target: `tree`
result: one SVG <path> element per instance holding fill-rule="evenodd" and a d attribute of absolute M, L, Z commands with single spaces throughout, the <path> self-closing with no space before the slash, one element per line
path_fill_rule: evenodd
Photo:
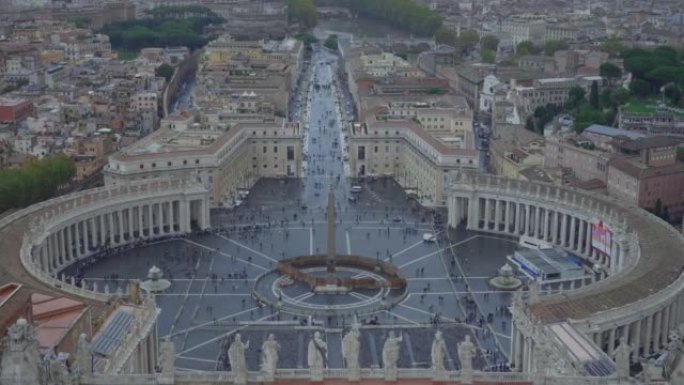
<path fill-rule="evenodd" d="M 671 83 L 670 83 L 663 87 L 662 93 L 663 91 L 663 96 L 667 98 L 673 105 L 678 105 L 682 98 L 682 93 L 680 89 L 675 85 Z"/>
<path fill-rule="evenodd" d="M 493 51 L 489 49 L 483 49 L 481 53 L 481 58 L 484 63 L 489 63 L 494 64 L 496 61 L 496 53 Z"/>
<path fill-rule="evenodd" d="M 329 49 L 332 50 L 336 51 L 338 48 L 338 36 L 335 34 L 330 34 L 326 39 L 324 43 L 324 46 Z"/>
<path fill-rule="evenodd" d="M 75 173 L 76 169 L 72 160 L 64 154 L 34 161 L 21 169 L 14 169 L 0 170 L 0 212 L 12 208 L 24 207 L 33 203 L 50 198 L 56 193 L 58 188 L 70 180 Z"/>
<path fill-rule="evenodd" d="M 607 62 L 600 65 L 599 69 L 599 73 L 602 77 L 606 78 L 611 86 L 618 80 L 620 80 L 622 76 L 622 71 L 615 63 Z"/>
<path fill-rule="evenodd" d="M 531 55 L 537 52 L 537 49 L 531 41 L 523 41 L 516 46 L 516 51 L 515 51 L 517 56 L 522 56 Z"/>
<path fill-rule="evenodd" d="M 155 76 L 162 77 L 164 77 L 167 82 L 171 79 L 175 71 L 173 67 L 166 63 L 164 63 L 155 69 Z"/>
<path fill-rule="evenodd" d="M 566 41 L 562 40 L 550 40 L 545 43 L 544 50 L 546 56 L 552 56 L 558 51 L 564 50 L 568 49 L 568 45 Z"/>
<path fill-rule="evenodd" d="M 615 89 L 612 94 L 612 100 L 613 108 L 616 108 L 623 105 L 628 102 L 630 98 L 630 94 L 628 90 L 622 87 L 618 87 L 620 88 Z"/>
<path fill-rule="evenodd" d="M 597 109 L 599 109 L 599 100 L 598 83 L 597 81 L 593 81 L 591 85 L 590 95 L 589 102 L 592 108 Z"/>
<path fill-rule="evenodd" d="M 651 85 L 647 81 L 637 78 L 631 80 L 629 87 L 632 94 L 640 98 L 644 98 L 648 96 L 651 92 Z"/>
<path fill-rule="evenodd" d="M 461 50 L 462 52 L 467 53 L 471 51 L 475 48 L 479 41 L 479 35 L 477 31 L 471 30 L 468 30 L 461 32 L 457 39 L 456 44 Z"/>
<path fill-rule="evenodd" d="M 601 47 L 602 51 L 608 53 L 610 57 L 614 58 L 619 56 L 623 49 L 622 40 L 618 37 L 614 36 L 607 39 L 604 42 Z"/>
<path fill-rule="evenodd" d="M 579 110 L 576 115 L 575 125 L 574 128 L 577 132 L 581 132 L 588 127 L 593 124 L 606 124 L 605 115 L 599 110 L 593 108 L 587 104 L 583 104 L 583 105 L 579 107 Z"/>
<path fill-rule="evenodd" d="M 566 109 L 571 110 L 578 109 L 580 105 L 586 102 L 586 91 L 581 86 L 575 86 L 570 89 L 568 94 L 568 98 L 565 104 Z"/>
<path fill-rule="evenodd" d="M 488 49 L 489 50 L 496 52 L 498 47 L 499 41 L 499 40 L 496 36 L 492 35 L 486 35 L 481 38 L 480 43 L 482 50 Z"/>
<path fill-rule="evenodd" d="M 609 89 L 603 89 L 600 94 L 600 106 L 603 108 L 612 108 L 613 106 L 613 93 L 614 92 Z"/>
<path fill-rule="evenodd" d="M 304 43 L 304 45 L 308 46 L 314 43 L 318 43 L 318 40 L 313 34 L 309 33 L 301 33 L 296 35 L 296 38 Z"/>
<path fill-rule="evenodd" d="M 439 31 L 442 26 L 442 19 L 439 14 L 425 6 L 409 0 L 338 0 L 333 3 L 327 4 L 346 7 L 355 14 L 369 18 L 383 21 L 394 26 L 408 31 L 413 34 L 423 36 L 433 36 Z"/>
<path fill-rule="evenodd" d="M 317 23 L 317 10 L 313 0 L 289 0 L 288 5 L 288 15 L 290 22 L 300 24 L 306 29 L 313 28 Z"/>

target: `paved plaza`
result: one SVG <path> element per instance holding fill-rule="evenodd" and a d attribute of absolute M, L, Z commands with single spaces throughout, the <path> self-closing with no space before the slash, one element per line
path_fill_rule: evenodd
<path fill-rule="evenodd" d="M 171 288 L 156 297 L 162 311 L 159 320 L 159 336 L 170 335 L 175 343 L 177 356 L 176 365 L 180 370 L 229 370 L 224 348 L 238 330 L 251 344 L 247 354 L 249 370 L 258 370 L 259 348 L 269 333 L 274 333 L 282 348 L 280 368 L 306 368 L 306 346 L 314 331 L 323 331 L 328 347 L 328 367 L 342 368 L 341 339 L 353 321 L 361 322 L 361 367 L 380 367 L 382 347 L 390 329 L 403 337 L 399 367 L 428 367 L 430 363 L 430 345 L 436 330 L 443 330 L 448 346 L 447 369 L 459 369 L 456 344 L 468 334 L 481 347 L 474 366 L 483 370 L 504 370 L 510 343 L 510 293 L 494 291 L 487 283 L 517 246 L 517 239 L 465 231 L 461 229 L 446 231 L 446 210 L 424 208 L 406 196 L 400 186 L 388 178 L 357 181 L 348 179 L 344 160 L 344 126 L 350 117 L 341 112 L 348 103 L 337 88 L 335 56 L 322 50 L 314 52 L 309 70 L 303 110 L 298 112 L 308 123 L 306 142 L 306 176 L 301 179 L 263 179 L 256 184 L 243 204 L 239 208 L 215 210 L 212 214 L 212 231 L 159 241 L 123 250 L 110 250 L 86 264 L 71 267 L 64 273 L 98 283 L 98 290 L 114 293 L 132 279 L 144 280 L 152 265 L 159 266 L 171 283 Z M 292 257 L 325 254 L 327 248 L 325 211 L 327 192 L 331 188 L 336 192 L 336 250 L 338 254 L 358 255 L 392 263 L 404 274 L 408 283 L 406 292 L 393 307 L 374 311 L 354 311 L 383 298 L 372 290 L 359 290 L 344 294 L 316 294 L 295 284 L 281 292 L 283 302 L 301 305 L 301 314 L 281 311 L 272 303 L 258 303 L 253 292 L 258 279 L 273 272 L 278 262 Z M 312 317 L 306 309 L 323 309 L 327 306 L 342 306 L 350 312 Z M 425 242 L 422 237 L 427 233 L 436 235 L 436 242 Z M 353 185 L 361 185 L 361 193 L 349 191 Z"/>

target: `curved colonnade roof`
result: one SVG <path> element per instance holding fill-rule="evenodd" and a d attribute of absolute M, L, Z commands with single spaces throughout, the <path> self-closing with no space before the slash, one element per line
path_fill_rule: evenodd
<path fill-rule="evenodd" d="M 584 191 L 547 184 L 527 182 L 490 175 L 477 174 L 470 172 L 455 172 L 450 175 L 452 183 L 459 184 L 471 193 L 479 191 L 501 195 L 511 195 L 510 190 L 522 197 L 541 203 L 570 204 L 574 209 L 583 211 L 590 216 L 602 216 L 603 212 L 591 212 L 600 206 L 608 211 L 614 211 L 629 229 L 630 233 L 635 233 L 640 251 L 640 256 L 636 264 L 628 266 L 613 279 L 605 279 L 573 293 L 569 292 L 541 298 L 536 302 L 529 305 L 529 314 L 533 319 L 546 324 L 572 320 L 584 320 L 595 314 L 632 305 L 664 290 L 678 279 L 684 271 L 684 236 L 665 222 L 644 210 L 613 198 Z M 584 206 L 585 198 L 599 202 L 599 205 L 588 204 Z M 629 309 L 634 313 L 639 311 Z M 567 200 L 561 198 L 562 194 Z"/>
<path fill-rule="evenodd" d="M 622 207 L 616 208 L 626 214 L 625 218 L 630 229 L 636 233 L 641 254 L 637 263 L 627 271 L 612 279 L 599 282 L 576 294 L 554 296 L 534 304 L 530 305 L 530 314 L 541 322 L 548 323 L 564 321 L 570 319 L 580 320 L 602 311 L 623 307 L 644 299 L 663 290 L 679 278 L 684 268 L 684 237 L 671 229 L 662 221 L 640 209 L 626 210 Z"/>

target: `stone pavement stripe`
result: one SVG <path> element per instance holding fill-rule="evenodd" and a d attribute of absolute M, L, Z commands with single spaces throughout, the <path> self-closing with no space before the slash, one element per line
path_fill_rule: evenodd
<path fill-rule="evenodd" d="M 265 271 L 266 271 L 270 270 L 266 268 L 257 264 L 250 262 L 240 257 L 235 257 L 222 251 L 218 251 L 219 254 L 229 258 L 234 258 L 242 262 L 253 266 L 261 269 Z M 212 248 L 197 242 L 189 240 L 190 239 L 183 239 L 183 241 L 205 249 L 210 250 L 215 252 L 217 250 L 214 248 Z"/>
<path fill-rule="evenodd" d="M 277 263 L 278 261 L 267 255 L 251 248 L 241 243 L 231 239 L 219 234 L 218 237 L 219 237 L 234 244 L 238 246 L 246 249 L 273 262 Z"/>
<path fill-rule="evenodd" d="M 420 325 L 420 323 L 412 320 L 410 319 L 393 312 L 388 310 L 385 310 L 385 312 L 386 312 L 394 317 L 396 317 L 405 321 L 412 324 L 419 325 Z"/>
<path fill-rule="evenodd" d="M 421 240 L 409 246 L 404 249 L 399 251 L 399 252 L 393 254 L 392 257 L 394 258 L 415 247 L 424 243 L 424 242 L 425 241 Z M 388 261 L 390 258 L 388 257 L 384 259 L 384 261 Z"/>

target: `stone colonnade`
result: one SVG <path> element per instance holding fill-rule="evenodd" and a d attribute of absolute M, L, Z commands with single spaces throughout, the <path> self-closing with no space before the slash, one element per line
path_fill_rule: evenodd
<path fill-rule="evenodd" d="M 628 270 L 637 263 L 642 251 L 635 234 L 625 234 L 626 222 L 618 220 L 620 208 L 609 208 L 610 204 L 576 192 L 556 187 L 488 178 L 481 180 L 471 180 L 464 184 L 453 184 L 448 200 L 448 222 L 451 227 L 464 223 L 468 229 L 529 238 L 560 247 L 593 263 L 602 266 L 608 278 Z M 675 293 L 637 311 L 627 309 L 612 316 L 590 317 L 587 321 L 575 326 L 611 357 L 623 336 L 635 356 L 652 353 L 666 346 L 670 332 L 684 321 L 684 296 Z M 534 350 L 534 337 L 513 322 L 510 360 L 518 370 L 531 370 Z M 592 225 L 597 219 L 604 221 L 614 230 L 609 248 L 611 257 L 596 252 L 592 245 Z M 575 282 L 565 287 L 566 282 L 560 282 L 561 291 L 578 289 L 583 283 Z"/>
<path fill-rule="evenodd" d="M 626 264 L 627 239 L 620 233 L 613 234 L 611 245 L 611 257 L 596 251 L 592 246 L 592 224 L 595 219 L 581 212 L 575 211 L 552 202 L 542 202 L 538 200 L 522 199 L 514 195 L 508 196 L 501 195 L 473 194 L 466 196 L 451 194 L 448 199 L 449 226 L 454 227 L 466 219 L 467 229 L 492 232 L 521 237 L 524 236 L 553 245 L 562 247 L 575 254 L 582 255 L 593 263 L 601 265 L 606 274 L 617 274 Z"/>
<path fill-rule="evenodd" d="M 115 202 L 103 201 L 102 206 L 92 205 L 84 212 L 79 212 L 78 207 L 62 214 L 64 220 L 54 221 L 54 225 L 46 227 L 41 242 L 33 246 L 31 256 L 32 262 L 40 270 L 54 276 L 65 267 L 109 247 L 118 247 L 129 243 L 188 233 L 194 229 L 205 229 L 209 227 L 209 205 L 207 193 L 189 195 L 183 194 L 168 194 L 160 193 L 158 197 L 136 200 L 134 195 L 127 199 L 120 199 Z"/>

